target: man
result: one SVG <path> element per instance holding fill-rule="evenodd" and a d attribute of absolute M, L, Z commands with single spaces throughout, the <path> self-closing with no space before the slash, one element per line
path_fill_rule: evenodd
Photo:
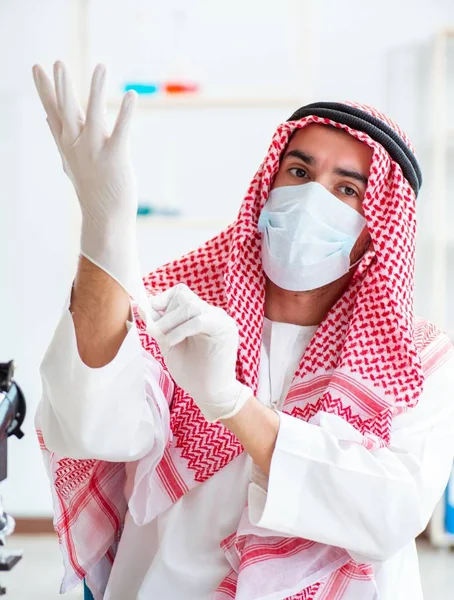
<path fill-rule="evenodd" d="M 422 597 L 414 538 L 424 529 L 447 483 L 454 453 L 454 406 L 445 392 L 452 384 L 453 352 L 445 336 L 413 315 L 415 203 L 422 175 L 407 137 L 380 113 L 350 104 L 322 103 L 302 108 L 277 130 L 267 156 L 252 182 L 235 223 L 203 247 L 149 275 L 142 284 L 135 247 L 136 188 L 126 145 L 134 98 L 127 94 L 111 136 L 103 126 L 105 69 L 99 65 L 94 72 L 86 118 L 75 99 L 65 64 L 56 63 L 53 84 L 40 67 L 34 67 L 35 81 L 66 170 L 75 187 L 82 210 L 81 258 L 70 299 L 42 365 L 43 397 L 36 420 L 54 491 L 56 528 L 65 558 L 64 592 L 83 578 L 96 600 L 146 598 L 198 600 L 217 599 L 415 600 Z"/>

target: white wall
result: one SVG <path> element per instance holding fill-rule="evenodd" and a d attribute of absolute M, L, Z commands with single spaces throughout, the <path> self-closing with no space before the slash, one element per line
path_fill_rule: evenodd
<path fill-rule="evenodd" d="M 314 26 L 314 56 L 316 79 L 314 86 L 314 92 L 318 99 L 325 98 L 353 99 L 370 104 L 384 110 L 387 109 L 386 62 L 389 51 L 409 45 L 427 42 L 436 30 L 454 24 L 454 5 L 451 0 L 436 0 L 432 2 L 425 0 L 383 0 L 379 3 L 368 0 L 348 0 L 344 2 L 337 2 L 333 0 L 317 0 L 313 22 Z"/>
<path fill-rule="evenodd" d="M 49 65 L 56 55 L 70 58 L 67 33 L 69 13 L 65 4 L 56 0 L 41 2 L 4 0 L 0 5 L 0 46 L 2 57 L 2 77 L 0 83 L 0 179 L 2 186 L 0 201 L 0 253 L 2 264 L 0 268 L 0 360 L 16 359 L 18 365 L 17 376 L 28 401 L 28 413 L 25 426 L 26 436 L 20 441 L 14 439 L 9 442 L 9 478 L 0 487 L 7 508 L 17 515 L 33 515 L 50 514 L 50 498 L 41 458 L 33 428 L 33 416 L 39 399 L 40 385 L 37 367 L 57 321 L 63 299 L 71 279 L 71 260 L 74 256 L 69 247 L 71 239 L 70 233 L 69 188 L 61 172 L 61 163 L 46 130 L 46 124 L 33 92 L 31 66 L 40 60 Z"/>
<path fill-rule="evenodd" d="M 9 480 L 0 486 L 7 508 L 16 515 L 50 515 L 49 491 L 33 431 L 33 416 L 40 394 L 38 366 L 55 326 L 74 272 L 77 250 L 74 202 L 33 89 L 30 66 L 41 61 L 48 69 L 57 57 L 75 61 L 68 32 L 75 1 L 47 0 L 2 0 L 0 7 L 0 53 L 3 58 L 0 85 L 0 169 L 2 192 L 0 199 L 0 257 L 0 360 L 15 358 L 19 366 L 17 377 L 25 392 L 29 409 L 23 441 L 10 441 Z M 207 48 L 216 43 L 216 65 L 213 52 L 206 51 L 208 66 L 200 71 L 217 87 L 223 82 L 214 75 L 223 71 L 245 89 L 248 85 L 257 91 L 273 88 L 274 95 L 281 93 L 308 95 L 307 100 L 356 99 L 379 107 L 413 129 L 420 115 L 409 117 L 404 104 L 395 104 L 389 92 L 389 60 L 399 48 L 426 43 L 437 29 L 454 22 L 454 5 L 451 0 L 392 0 L 376 3 L 353 0 L 317 0 L 301 27 L 302 37 L 308 37 L 308 23 L 311 30 L 311 65 L 301 67 L 293 57 L 273 51 L 269 18 L 260 20 L 260 6 L 268 6 L 268 2 L 230 0 L 224 13 L 217 12 L 217 28 L 224 22 L 229 27 L 220 38 L 207 37 L 206 20 L 200 35 Z M 231 216 L 265 152 L 274 127 L 296 107 L 252 111 L 163 114 L 137 118 L 134 133 L 134 151 L 142 196 L 175 197 L 186 214 Z M 165 244 L 171 233 L 160 234 L 141 225 L 140 244 L 144 269 L 149 269 L 211 236 L 215 230 L 175 231 L 173 244 Z M 93 61 L 107 59 L 112 70 L 119 59 L 104 50 L 112 41 L 112 35 L 102 39 L 102 31 L 109 32 L 109 20 L 101 10 L 105 2 L 95 0 L 93 29 L 98 37 L 91 49 Z M 232 26 L 248 21 L 242 36 L 250 36 L 247 45 L 230 34 Z M 407 83 L 399 78 L 403 94 L 411 103 L 412 80 Z M 299 44 L 295 31 L 302 14 L 295 11 L 290 39 Z M 288 21 L 275 20 L 283 40 Z M 133 3 L 110 2 L 116 13 Z M 200 62 L 201 43 L 193 51 Z M 157 5 L 150 0 L 140 10 Z M 166 130 L 172 142 L 164 143 Z M 247 60 L 241 60 L 241 52 L 247 53 Z"/>

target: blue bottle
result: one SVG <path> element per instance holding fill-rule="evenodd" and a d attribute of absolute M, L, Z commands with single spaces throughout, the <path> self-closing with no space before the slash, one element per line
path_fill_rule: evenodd
<path fill-rule="evenodd" d="M 123 88 L 125 92 L 132 90 L 136 91 L 140 95 L 151 95 L 159 91 L 159 85 L 154 83 L 136 82 L 131 82 L 124 84 Z"/>

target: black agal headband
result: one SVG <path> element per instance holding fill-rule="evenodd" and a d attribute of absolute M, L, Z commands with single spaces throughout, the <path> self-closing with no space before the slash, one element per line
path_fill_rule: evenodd
<path fill-rule="evenodd" d="M 401 136 L 384 121 L 365 111 L 345 104 L 333 102 L 318 102 L 302 107 L 292 114 L 288 121 L 295 121 L 311 115 L 329 119 L 337 123 L 349 126 L 353 129 L 367 133 L 373 139 L 383 146 L 393 160 L 399 164 L 405 177 L 417 196 L 422 184 L 422 173 L 414 153 Z"/>

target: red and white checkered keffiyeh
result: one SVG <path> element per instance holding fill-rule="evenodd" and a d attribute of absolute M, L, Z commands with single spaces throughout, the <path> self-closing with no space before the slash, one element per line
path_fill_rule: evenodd
<path fill-rule="evenodd" d="M 237 367 L 238 379 L 257 391 L 264 308 L 265 281 L 261 263 L 261 245 L 256 223 L 279 165 L 279 159 L 293 131 L 312 122 L 340 127 L 373 149 L 373 158 L 363 207 L 373 245 L 360 264 L 349 287 L 318 328 L 300 362 L 282 411 L 307 421 L 321 410 L 341 416 L 360 432 L 363 445 L 371 449 L 389 444 L 392 417 L 417 403 L 425 378 L 445 360 L 452 348 L 446 337 L 431 325 L 413 317 L 413 289 L 415 240 L 415 195 L 401 169 L 380 144 L 365 134 L 322 117 L 310 116 L 298 121 L 285 122 L 276 131 L 266 158 L 251 183 L 235 223 L 199 249 L 151 273 L 144 281 L 151 295 L 183 282 L 203 299 L 226 310 L 236 320 L 240 333 Z M 147 508 L 140 506 L 142 496 L 132 489 L 130 504 L 146 523 L 167 509 L 187 492 L 210 477 L 244 451 L 237 439 L 221 423 L 208 424 L 191 398 L 172 382 L 156 343 L 148 337 L 142 322 L 137 319 L 143 345 L 162 366 L 160 385 L 171 404 L 171 441 L 157 467 L 152 469 L 146 458 L 133 465 L 58 458 L 43 447 L 53 484 L 56 527 L 62 546 L 66 567 L 63 589 L 69 589 L 89 572 L 91 578 L 107 581 L 127 508 L 124 492 L 125 481 L 146 481 L 148 493 Z M 299 538 L 275 537 L 249 523 L 246 507 L 238 529 L 221 543 L 232 569 L 214 594 L 214 599 L 339 600 L 377 598 L 372 567 L 354 562 L 346 550 Z M 386 122 L 410 145 L 404 134 L 387 118 L 367 107 L 353 104 Z"/>

